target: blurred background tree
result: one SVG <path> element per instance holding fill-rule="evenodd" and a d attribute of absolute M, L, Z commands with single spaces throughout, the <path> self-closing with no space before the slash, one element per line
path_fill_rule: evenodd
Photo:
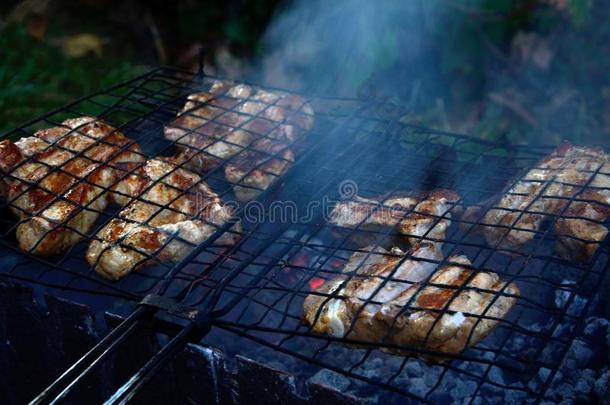
<path fill-rule="evenodd" d="M 610 58 L 604 50 L 610 36 L 607 24 L 610 6 L 601 0 L 423 0 L 367 2 L 360 0 L 313 1 L 301 0 L 226 0 L 221 2 L 206 0 L 143 1 L 93 0 L 21 0 L 0 3 L 0 132 L 82 95 L 132 77 L 160 64 L 194 69 L 199 47 L 209 48 L 208 70 L 224 75 L 261 80 L 300 89 L 320 91 L 325 93 L 394 98 L 413 107 L 407 120 L 493 139 L 521 142 L 557 143 L 562 139 L 601 144 L 610 133 Z M 283 38 L 289 38 L 293 31 L 318 44 L 312 48 L 299 41 L 279 52 L 276 45 Z M 325 26 L 317 23 L 316 15 L 321 9 L 328 13 Z M 361 20 L 346 14 L 364 8 Z M 388 20 L 375 24 L 380 8 Z M 362 37 L 357 30 L 375 31 Z M 284 18 L 291 13 L 300 8 L 295 18 Z"/>

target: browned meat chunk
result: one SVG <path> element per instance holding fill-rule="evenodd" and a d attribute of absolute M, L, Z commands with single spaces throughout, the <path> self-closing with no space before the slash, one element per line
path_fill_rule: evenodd
<path fill-rule="evenodd" d="M 542 160 L 521 179 L 505 193 L 501 200 L 485 213 L 479 213 L 480 209 L 474 208 L 468 209 L 465 218 L 475 222 L 478 215 L 483 217 L 478 221 L 489 245 L 505 249 L 518 250 L 531 241 L 544 222 L 549 220 L 555 221 L 554 228 L 558 236 L 556 250 L 563 258 L 576 261 L 589 261 L 609 231 L 602 223 L 610 216 L 610 161 L 608 155 L 599 149 L 575 146 L 567 144 L 558 148 Z"/>
<path fill-rule="evenodd" d="M 97 235 L 98 239 L 91 242 L 87 254 L 87 260 L 99 274 L 111 279 L 119 279 L 152 260 L 163 261 L 178 261 L 184 257 L 197 245 L 202 243 L 231 218 L 233 210 L 222 205 L 221 200 L 197 174 L 158 159 L 153 159 L 141 164 L 131 164 L 124 166 L 128 174 L 114 188 L 119 203 L 125 206 L 116 218 L 109 222 Z M 238 240 L 241 227 L 238 223 L 216 241 L 216 245 L 232 245 Z"/>
<path fill-rule="evenodd" d="M 186 104 L 175 120 L 165 128 L 165 138 L 176 142 L 180 149 L 172 161 L 185 164 L 192 169 L 209 170 L 225 164 L 225 175 L 227 180 L 235 184 L 236 197 L 243 201 L 255 198 L 268 187 L 291 166 L 294 159 L 292 144 L 301 139 L 313 126 L 314 121 L 312 108 L 302 97 L 279 92 L 272 92 L 242 84 L 234 85 L 227 82 L 216 81 L 208 92 L 195 93 L 190 95 Z"/>
<path fill-rule="evenodd" d="M 329 223 L 343 228 L 359 230 L 348 235 L 357 243 L 374 241 L 374 235 L 370 232 L 379 232 L 385 229 L 396 227 L 401 234 L 407 236 L 407 240 L 410 244 L 414 244 L 422 238 L 443 240 L 446 235 L 446 230 L 450 224 L 450 217 L 461 208 L 455 204 L 460 200 L 460 196 L 450 190 L 439 189 L 430 192 L 422 193 L 413 193 L 388 197 L 368 198 L 356 196 L 350 200 L 337 203 L 330 215 Z"/>
<path fill-rule="evenodd" d="M 16 232 L 21 249 L 40 255 L 58 254 L 84 237 L 113 196 L 104 191 L 119 178 L 115 166 L 121 162 L 144 160 L 138 145 L 109 125 L 93 117 L 81 117 L 64 121 L 61 126 L 42 130 L 35 133 L 33 137 L 23 138 L 13 144 L 9 139 L 0 143 L 0 168 L 3 172 L 4 193 L 11 209 L 20 220 Z"/>
<path fill-rule="evenodd" d="M 520 292 L 515 284 L 502 281 L 496 273 L 469 270 L 470 262 L 465 256 L 453 256 L 448 259 L 448 264 L 439 267 L 442 256 L 436 249 L 435 245 L 422 243 L 414 248 L 405 255 L 395 250 L 390 254 L 381 249 L 373 250 L 366 259 L 364 253 L 357 253 L 352 256 L 340 277 L 326 282 L 320 289 L 307 296 L 303 305 L 304 319 L 314 333 L 327 334 L 340 338 L 344 337 L 365 343 L 394 345 L 399 347 L 387 349 L 394 354 L 411 355 L 415 350 L 422 349 L 446 353 L 457 353 L 477 343 L 490 333 L 506 315 L 515 302 Z M 426 356 L 431 361 L 443 361 L 447 358 Z"/>

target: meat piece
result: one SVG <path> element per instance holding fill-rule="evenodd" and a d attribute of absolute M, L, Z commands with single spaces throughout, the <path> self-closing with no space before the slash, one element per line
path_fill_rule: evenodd
<path fill-rule="evenodd" d="M 237 101 L 226 99 L 226 103 L 216 107 L 207 103 L 215 97 L 212 93 L 202 92 L 189 95 L 186 103 L 176 119 L 164 130 L 165 138 L 175 142 L 179 149 L 179 154 L 173 159 L 178 162 L 184 162 L 190 168 L 209 170 L 219 166 L 222 162 L 238 153 L 251 143 L 253 138 L 249 133 L 240 129 L 236 129 L 228 125 L 223 125 L 213 120 L 226 113 L 226 109 L 234 107 Z"/>
<path fill-rule="evenodd" d="M 177 142 L 183 146 L 178 153 L 171 159 L 178 164 L 182 164 L 186 168 L 197 170 L 209 171 L 221 165 L 227 159 L 229 159 L 240 152 L 252 142 L 252 138 L 249 133 L 241 130 L 227 131 L 222 135 L 217 137 L 199 137 L 196 141 L 183 144 L 184 139 Z"/>
<path fill-rule="evenodd" d="M 354 196 L 351 200 L 338 202 L 335 206 L 329 217 L 329 224 L 351 229 L 356 228 L 363 230 L 378 231 L 387 228 L 392 228 L 398 225 L 403 218 L 415 207 L 420 200 L 419 196 L 415 195 L 402 196 L 367 198 L 358 196 Z"/>
<path fill-rule="evenodd" d="M 489 272 L 476 272 L 467 268 L 472 264 L 465 256 L 453 256 L 448 259 L 448 264 L 438 267 L 440 259 L 437 252 L 431 255 L 427 250 L 432 243 L 410 252 L 414 256 L 400 263 L 400 256 L 383 256 L 383 249 L 374 251 L 368 259 L 363 259 L 361 254 L 354 254 L 340 277 L 327 282 L 313 294 L 308 295 L 304 303 L 304 321 L 311 326 L 313 332 L 375 344 L 383 343 L 401 347 L 386 350 L 395 354 L 410 356 L 417 348 L 446 353 L 457 353 L 477 343 L 491 332 L 516 301 L 519 291 L 514 283 L 506 284 L 497 274 Z M 362 280 L 374 282 L 377 286 L 376 290 L 368 289 Z M 427 356 L 428 361 L 442 361 L 446 358 Z M 389 273 L 398 266 L 390 281 Z M 380 268 L 385 275 L 380 278 Z"/>
<path fill-rule="evenodd" d="M 173 122 L 165 128 L 165 138 L 175 141 L 179 148 L 178 154 L 172 158 L 173 162 L 180 163 L 193 170 L 211 170 L 225 163 L 225 176 L 227 180 L 235 183 L 236 198 L 242 200 L 254 198 L 273 183 L 275 179 L 286 171 L 294 159 L 292 144 L 300 140 L 306 132 L 312 128 L 314 123 L 312 107 L 301 97 L 280 92 L 273 92 L 255 88 L 244 84 L 233 85 L 228 82 L 213 82 L 208 92 L 195 93 L 190 95 L 184 107 Z"/>
<path fill-rule="evenodd" d="M 459 213 L 462 209 L 455 204 L 460 200 L 460 196 L 456 193 L 448 190 L 440 189 L 428 193 L 400 223 L 399 226 L 400 233 L 407 236 L 408 241 L 413 245 L 423 238 L 426 239 L 436 239 L 442 242 L 446 237 L 446 230 L 450 226 L 451 222 L 452 213 Z"/>
<path fill-rule="evenodd" d="M 607 227 L 603 224 L 610 216 L 610 163 L 605 163 L 600 170 L 596 173 L 586 189 L 578 195 L 576 199 L 570 203 L 562 214 L 562 218 L 556 219 L 555 230 L 558 236 L 556 244 L 556 249 L 563 258 L 578 262 L 586 262 L 591 259 L 608 233 Z"/>
<path fill-rule="evenodd" d="M 96 163 L 112 165 L 113 163 L 128 162 L 142 162 L 144 158 L 139 146 L 135 141 L 127 137 L 115 128 L 98 118 L 86 116 L 65 120 L 60 126 L 41 130 L 35 133 L 34 137 L 63 149 L 88 158 Z"/>
<path fill-rule="evenodd" d="M 254 199 L 270 186 L 289 169 L 294 161 L 294 153 L 289 149 L 287 149 L 285 144 L 278 143 L 265 139 L 261 139 L 254 144 L 250 150 L 243 152 L 238 156 L 225 165 L 225 178 L 234 185 L 234 191 L 236 198 L 240 201 L 248 201 Z"/>
<path fill-rule="evenodd" d="M 344 337 L 352 327 L 356 335 L 369 335 L 374 332 L 367 329 L 366 322 L 380 309 L 380 305 L 394 299 L 413 284 L 426 279 L 434 270 L 442 259 L 442 253 L 436 244 L 422 243 L 409 250 L 407 254 L 396 248 L 389 253 L 383 248 L 365 248 L 363 252 L 357 252 L 352 255 L 344 268 L 341 276 L 325 283 L 318 292 L 307 297 L 304 303 L 304 320 L 313 327 L 315 333 L 327 333 L 337 337 Z M 365 320 L 364 322 L 353 322 L 354 318 Z M 331 293 L 333 298 L 329 299 Z"/>
<path fill-rule="evenodd" d="M 29 137 L 24 137 L 15 142 L 15 144 L 19 150 L 21 154 L 25 157 L 30 157 L 38 153 L 45 151 L 50 145 L 49 143 L 35 136 Z"/>
<path fill-rule="evenodd" d="M 222 205 L 221 200 L 197 174 L 158 159 L 153 159 L 139 165 L 131 164 L 124 165 L 124 169 L 127 174 L 113 189 L 118 202 L 124 206 L 116 218 L 109 222 L 97 235 L 96 239 L 91 242 L 87 252 L 87 261 L 102 276 L 116 280 L 121 278 L 150 261 L 179 261 L 187 255 L 193 247 L 204 242 L 220 227 L 232 218 L 232 210 Z M 228 245 L 236 243 L 241 231 L 240 224 L 235 224 L 232 229 L 217 240 L 215 245 Z"/>
<path fill-rule="evenodd" d="M 385 335 L 382 340 L 408 349 L 404 350 L 390 350 L 397 354 L 409 354 L 409 347 L 421 348 L 432 351 L 446 353 L 458 353 L 470 346 L 475 345 L 489 334 L 506 315 L 516 301 L 519 291 L 517 284 L 504 282 L 498 274 L 490 272 L 478 272 L 462 267 L 472 265 L 465 256 L 455 256 L 448 259 L 449 264 L 442 267 L 433 274 L 429 282 L 417 284 L 410 287 L 394 300 L 383 305 L 375 316 L 375 321 L 381 324 L 375 327 L 383 330 Z M 444 360 L 441 357 L 430 360 Z"/>
<path fill-rule="evenodd" d="M 555 221 L 554 228 L 558 235 L 556 250 L 564 259 L 580 261 L 588 261 L 597 249 L 607 233 L 607 228 L 600 223 L 607 219 L 610 213 L 608 204 L 610 195 L 609 182 L 610 165 L 608 155 L 599 149 L 575 146 L 566 143 L 543 159 L 521 179 L 514 184 L 491 209 L 484 213 L 478 208 L 470 208 L 465 215 L 466 220 L 476 222 L 481 226 L 488 244 L 504 249 L 518 250 L 532 240 L 545 221 Z"/>
<path fill-rule="evenodd" d="M 355 242 L 359 244 L 363 242 L 371 243 L 375 238 L 375 233 L 385 229 L 397 227 L 398 231 L 407 237 L 407 241 L 411 244 L 417 243 L 421 238 L 444 239 L 452 214 L 460 209 L 456 204 L 460 198 L 458 194 L 449 190 L 440 189 L 429 192 L 421 193 L 400 194 L 388 197 L 366 198 L 356 196 L 351 200 L 337 203 L 329 216 L 329 223 L 343 228 L 356 229 L 364 232 L 350 232 L 349 236 Z"/>
<path fill-rule="evenodd" d="M 61 126 L 38 131 L 33 137 L 23 138 L 13 144 L 9 139 L 0 143 L 0 169 L 3 173 L 4 193 L 11 211 L 21 220 L 16 229 L 16 235 L 21 249 L 39 255 L 57 254 L 76 243 L 84 237 L 112 197 L 106 190 L 118 179 L 114 166 L 122 161 L 143 160 L 138 145 L 109 125 L 92 117 L 82 117 L 64 121 Z"/>

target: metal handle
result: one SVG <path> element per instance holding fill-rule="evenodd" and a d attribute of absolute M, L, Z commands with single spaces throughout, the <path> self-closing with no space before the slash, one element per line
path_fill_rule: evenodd
<path fill-rule="evenodd" d="M 81 358 L 40 394 L 30 402 L 30 405 L 56 404 L 66 399 L 73 389 L 77 386 L 112 354 L 159 310 L 163 310 L 180 318 L 186 319 L 190 322 L 175 336 L 135 374 L 107 400 L 106 404 L 126 403 L 146 385 L 189 341 L 201 338 L 211 330 L 207 312 L 200 312 L 192 308 L 182 306 L 170 299 L 155 295 L 149 295 L 144 298 L 136 310 L 109 333 L 87 353 Z"/>
<path fill-rule="evenodd" d="M 51 404 L 64 399 L 78 383 L 84 379 L 89 374 L 110 355 L 118 349 L 121 343 L 134 333 L 144 322 L 144 319 L 148 316 L 151 309 L 143 306 L 138 308 L 109 333 L 88 352 L 67 370 L 62 375 L 30 402 L 30 405 Z"/>

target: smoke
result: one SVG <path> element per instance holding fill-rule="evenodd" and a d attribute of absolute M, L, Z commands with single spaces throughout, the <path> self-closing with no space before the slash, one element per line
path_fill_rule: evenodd
<path fill-rule="evenodd" d="M 260 42 L 259 56 L 249 75 L 252 80 L 290 89 L 336 96 L 379 97 L 390 96 L 415 107 L 424 125 L 471 134 L 493 140 L 505 140 L 518 143 L 559 143 L 563 138 L 578 143 L 602 143 L 610 128 L 610 83 L 605 73 L 610 66 L 610 58 L 604 57 L 606 40 L 610 32 L 604 25 L 610 9 L 601 3 L 571 2 L 589 4 L 589 14 L 569 7 L 567 3 L 542 0 L 535 2 L 497 2 L 481 0 L 454 2 L 443 0 L 293 0 L 276 14 Z"/>
<path fill-rule="evenodd" d="M 401 89 L 410 89 L 424 78 L 435 64 L 430 51 L 429 27 L 425 25 L 432 11 L 431 2 L 416 0 L 409 1 L 399 0 L 372 1 L 367 0 L 310 0 L 292 2 L 274 19 L 262 39 L 262 56 L 257 67 L 262 81 L 279 86 L 318 93 L 345 96 L 357 96 L 358 92 L 383 91 L 395 87 L 398 79 Z"/>

